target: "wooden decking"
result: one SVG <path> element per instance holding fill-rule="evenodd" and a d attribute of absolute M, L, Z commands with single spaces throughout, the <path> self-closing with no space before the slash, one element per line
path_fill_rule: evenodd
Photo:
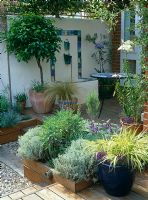
<path fill-rule="evenodd" d="M 147 200 L 148 198 L 145 198 L 138 194 L 134 192 L 131 192 L 128 196 L 120 198 L 114 197 L 107 195 L 103 188 L 99 185 L 96 185 L 92 187 L 77 194 L 75 194 L 71 192 L 66 189 L 61 185 L 56 183 L 56 184 L 51 185 L 42 189 L 34 186 L 20 191 L 5 197 L 1 198 L 1 200 Z"/>

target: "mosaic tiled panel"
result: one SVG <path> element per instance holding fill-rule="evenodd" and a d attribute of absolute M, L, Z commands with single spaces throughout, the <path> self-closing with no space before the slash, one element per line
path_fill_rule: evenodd
<path fill-rule="evenodd" d="M 82 65 L 81 50 L 81 31 L 79 30 L 59 30 L 58 33 L 58 35 L 63 36 L 77 36 L 77 44 L 78 60 L 78 78 L 81 78 L 82 76 Z M 55 81 L 55 62 L 57 61 L 52 60 L 50 61 L 51 73 L 51 80 L 54 81 Z"/>

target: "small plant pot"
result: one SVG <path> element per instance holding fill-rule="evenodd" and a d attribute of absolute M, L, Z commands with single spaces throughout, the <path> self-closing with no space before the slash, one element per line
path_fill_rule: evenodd
<path fill-rule="evenodd" d="M 64 54 L 64 61 L 66 65 L 67 65 L 71 64 L 72 60 L 72 56 L 70 55 Z"/>
<path fill-rule="evenodd" d="M 80 182 L 75 182 L 70 180 L 63 177 L 58 174 L 54 174 L 54 178 L 55 182 L 57 182 L 64 186 L 64 187 L 68 189 L 74 193 L 80 192 L 81 191 L 91 186 L 92 186 L 93 182 L 91 181 L 86 181 L 84 180 Z"/>
<path fill-rule="evenodd" d="M 52 111 L 54 104 L 51 97 L 47 97 L 47 96 L 44 92 L 42 93 L 38 93 L 32 90 L 29 91 L 29 96 L 30 102 L 34 111 L 39 114 L 42 114 L 47 113 L 51 111 Z"/>
<path fill-rule="evenodd" d="M 135 175 L 134 171 L 133 171 L 129 168 L 125 166 L 117 166 L 114 168 L 110 166 L 110 163 L 104 163 L 100 165 L 98 170 L 101 183 L 103 186 L 106 192 L 110 195 L 118 197 L 124 196 L 128 195 L 131 190 L 132 186 L 134 181 Z"/>
<path fill-rule="evenodd" d="M 21 102 L 17 101 L 17 106 L 20 110 L 21 113 L 24 114 L 26 106 L 26 101 Z"/>
<path fill-rule="evenodd" d="M 136 134 L 140 134 L 143 130 L 143 124 L 137 124 L 133 122 L 135 121 L 131 118 L 126 119 L 128 118 L 122 118 L 121 117 L 120 122 L 122 126 L 122 128 L 126 129 L 130 131 L 132 131 Z"/>

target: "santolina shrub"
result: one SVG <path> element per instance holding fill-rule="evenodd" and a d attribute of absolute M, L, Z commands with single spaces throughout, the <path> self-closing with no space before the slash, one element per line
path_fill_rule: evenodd
<path fill-rule="evenodd" d="M 34 127 L 36 128 L 29 129 L 27 133 L 20 137 L 18 141 L 19 142 L 18 155 L 26 159 L 37 160 L 42 160 L 45 156 L 45 152 L 43 152 L 43 144 L 44 146 L 42 139 L 41 141 L 41 136 L 44 132 L 43 128 L 41 127 Z"/>
<path fill-rule="evenodd" d="M 89 180 L 94 178 L 96 173 L 97 165 L 97 164 L 94 154 L 95 156 L 95 152 L 87 150 L 87 145 L 88 141 L 83 139 L 78 139 L 77 141 L 73 141 L 70 147 L 67 148 L 64 154 L 58 156 L 58 158 L 54 159 L 53 164 L 54 162 L 54 169 L 62 176 L 73 181 L 79 182 L 80 181 L 85 180 Z"/>

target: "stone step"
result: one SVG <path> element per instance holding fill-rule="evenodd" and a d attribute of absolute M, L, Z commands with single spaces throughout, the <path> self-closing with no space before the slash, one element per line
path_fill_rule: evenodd
<path fill-rule="evenodd" d="M 23 189 L 20 190 L 14 193 L 8 195 L 1 198 L 0 199 L 1 200 L 18 200 L 23 198 L 31 194 L 33 194 L 38 191 L 39 191 L 44 188 L 45 187 L 43 187 L 39 185 L 33 185 L 33 186 Z"/>

